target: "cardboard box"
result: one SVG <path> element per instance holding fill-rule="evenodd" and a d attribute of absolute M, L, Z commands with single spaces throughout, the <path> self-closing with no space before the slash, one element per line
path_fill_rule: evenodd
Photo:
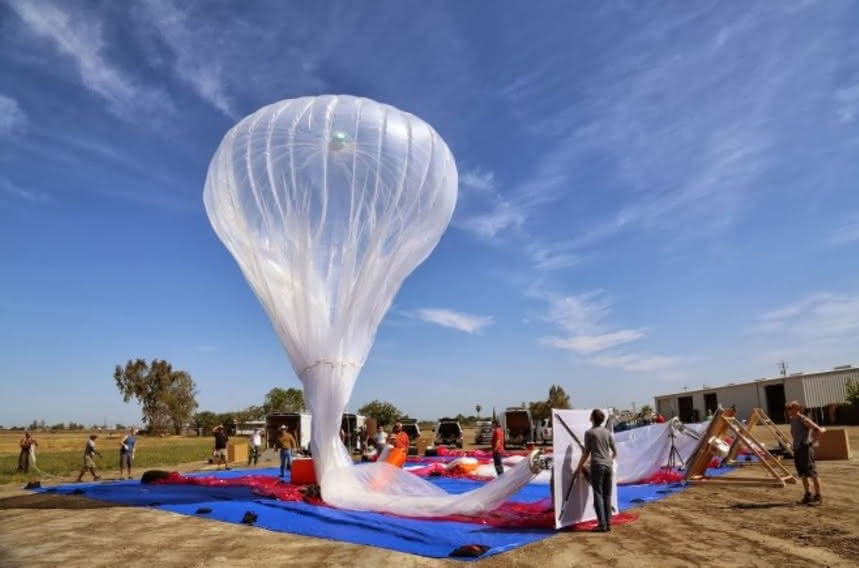
<path fill-rule="evenodd" d="M 819 444 L 815 449 L 815 459 L 820 460 L 845 460 L 850 459 L 852 455 L 849 442 L 848 432 L 844 429 L 833 429 L 827 428 L 819 440 Z"/>
<path fill-rule="evenodd" d="M 240 442 L 229 442 L 227 449 L 227 459 L 228 463 L 244 462 L 245 464 L 248 460 L 249 452 L 249 445 L 247 441 L 242 441 Z"/>

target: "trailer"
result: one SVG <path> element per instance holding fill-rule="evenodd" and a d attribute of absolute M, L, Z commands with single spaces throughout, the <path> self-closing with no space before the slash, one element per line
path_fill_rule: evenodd
<path fill-rule="evenodd" d="M 361 433 L 366 427 L 366 416 L 349 413 L 343 413 L 341 423 L 341 430 L 344 436 L 344 443 L 349 451 L 353 453 L 362 451 L 361 442 Z"/>
<path fill-rule="evenodd" d="M 305 452 L 310 452 L 312 417 L 310 414 L 300 413 L 271 413 L 266 418 L 267 447 L 271 448 L 276 446 L 275 445 L 279 435 L 279 430 L 281 426 L 286 426 L 287 429 L 292 431 L 301 450 Z"/>
<path fill-rule="evenodd" d="M 509 446 L 517 446 L 524 447 L 530 444 L 534 443 L 534 424 L 529 410 L 525 408 L 508 408 L 502 416 L 502 424 L 505 434 L 505 444 Z"/>

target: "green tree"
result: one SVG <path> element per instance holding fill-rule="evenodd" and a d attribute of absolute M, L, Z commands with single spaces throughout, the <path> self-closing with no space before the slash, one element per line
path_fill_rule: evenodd
<path fill-rule="evenodd" d="M 388 402 L 375 400 L 366 404 L 358 409 L 358 414 L 374 418 L 378 424 L 383 426 L 391 424 L 396 421 L 398 417 L 402 415 L 401 411 L 392 404 Z"/>
<path fill-rule="evenodd" d="M 535 401 L 530 403 L 529 410 L 533 421 L 538 421 L 550 417 L 552 407 L 548 401 Z"/>
<path fill-rule="evenodd" d="M 480 404 L 476 404 L 475 407 L 477 417 L 479 420 L 481 409 L 482 411 L 482 407 Z"/>
<path fill-rule="evenodd" d="M 168 388 L 164 396 L 163 402 L 165 407 L 165 413 L 168 417 L 173 427 L 174 434 L 178 435 L 181 434 L 185 426 L 190 420 L 194 412 L 197 408 L 195 384 L 188 373 L 180 372 L 176 378 Z"/>
<path fill-rule="evenodd" d="M 211 433 L 211 429 L 216 425 L 218 416 L 213 411 L 201 411 L 193 415 L 193 424 L 196 429 L 202 429 L 203 435 Z"/>
<path fill-rule="evenodd" d="M 859 409 L 859 382 L 848 379 L 846 383 L 846 391 L 847 393 L 846 400 L 856 408 Z"/>
<path fill-rule="evenodd" d="M 188 372 L 175 370 L 169 362 L 161 360 L 153 360 L 151 365 L 141 358 L 134 361 L 129 360 L 124 368 L 118 364 L 115 369 L 114 378 L 125 403 L 134 398 L 141 404 L 144 421 L 152 432 L 164 431 L 171 423 L 174 430 L 180 432 L 183 424 L 190 418 L 197 405 L 195 398 L 196 394 L 195 384 Z"/>
<path fill-rule="evenodd" d="M 561 386 L 557 385 L 552 385 L 550 388 L 547 402 L 550 409 L 567 409 L 571 408 L 570 398 Z"/>
<path fill-rule="evenodd" d="M 305 403 L 302 389 L 294 388 L 285 389 L 274 387 L 265 396 L 265 400 L 263 405 L 264 413 L 281 412 L 302 412 L 305 408 Z"/>

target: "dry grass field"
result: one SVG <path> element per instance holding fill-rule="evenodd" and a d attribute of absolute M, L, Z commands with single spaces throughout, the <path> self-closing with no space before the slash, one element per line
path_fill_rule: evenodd
<path fill-rule="evenodd" d="M 23 432 L 2 431 L 0 435 L 0 483 L 16 482 L 21 483 L 37 478 L 50 479 L 54 478 L 65 479 L 77 474 L 82 464 L 83 450 L 90 431 L 70 432 L 34 432 L 33 437 L 38 442 L 36 468 L 27 475 L 16 472 L 20 442 Z M 172 466 L 180 464 L 196 464 L 200 466 L 211 455 L 212 443 L 210 438 L 174 436 L 158 437 L 138 436 L 136 467 L 140 469 L 158 466 Z M 119 448 L 122 434 L 117 432 L 98 432 L 97 447 L 103 456 L 97 460 L 99 468 L 109 476 L 119 468 Z"/>
<path fill-rule="evenodd" d="M 811 508 L 794 504 L 802 492 L 796 485 L 781 489 L 696 486 L 638 509 L 639 521 L 616 529 L 611 535 L 563 532 L 543 541 L 478 562 L 479 566 L 493 567 L 522 566 L 630 566 L 634 567 L 743 566 L 855 567 L 859 552 L 859 459 L 819 463 L 826 499 L 824 506 Z M 88 567 L 137 566 L 185 567 L 324 566 L 462 566 L 459 562 L 427 559 L 381 549 L 267 531 L 263 529 L 177 515 L 152 509 L 122 507 L 81 498 L 31 494 L 9 484 L 0 487 L 0 566 L 15 568 L 50 566 Z M 854 451 L 859 451 L 859 428 L 849 428 Z M 180 467 L 184 470 L 196 468 L 199 462 Z"/>

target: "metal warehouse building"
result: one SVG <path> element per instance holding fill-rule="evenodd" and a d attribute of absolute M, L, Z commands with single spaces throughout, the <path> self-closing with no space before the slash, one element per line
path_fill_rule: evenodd
<path fill-rule="evenodd" d="M 821 415 L 823 408 L 834 403 L 843 403 L 846 399 L 846 384 L 848 380 L 859 382 L 859 368 L 846 365 L 827 371 L 811 373 L 800 373 L 774 378 L 765 378 L 743 383 L 732 383 L 722 386 L 683 392 L 655 397 L 655 410 L 667 418 L 676 416 L 685 422 L 696 422 L 705 418 L 709 411 L 715 412 L 719 405 L 728 408 L 735 405 L 739 417 L 748 417 L 754 408 L 763 408 L 774 422 L 785 423 L 785 405 L 787 401 L 798 400 L 802 405 Z"/>

